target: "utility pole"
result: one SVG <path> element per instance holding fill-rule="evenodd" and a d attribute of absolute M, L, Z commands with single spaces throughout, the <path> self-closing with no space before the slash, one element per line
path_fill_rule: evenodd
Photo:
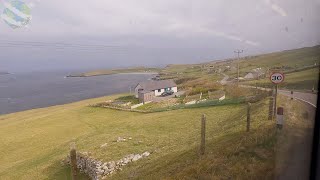
<path fill-rule="evenodd" d="M 240 59 L 240 54 L 243 53 L 243 50 L 237 50 L 233 52 L 236 53 L 237 53 L 238 60 L 237 65 L 237 81 L 239 85 L 239 73 L 240 75 L 239 66 L 240 61 L 239 63 Z"/>

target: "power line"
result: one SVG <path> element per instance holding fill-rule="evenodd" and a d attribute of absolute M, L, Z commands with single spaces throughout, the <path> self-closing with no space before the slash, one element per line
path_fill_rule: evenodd
<path fill-rule="evenodd" d="M 237 81 L 239 85 L 239 78 L 240 70 L 239 65 L 240 61 L 239 63 L 240 59 L 240 54 L 243 53 L 243 50 L 237 50 L 233 52 L 236 53 L 238 58 L 237 67 Z"/>

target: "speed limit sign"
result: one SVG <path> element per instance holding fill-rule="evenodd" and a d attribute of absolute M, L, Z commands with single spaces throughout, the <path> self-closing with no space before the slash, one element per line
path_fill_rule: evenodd
<path fill-rule="evenodd" d="M 270 77 L 271 82 L 275 84 L 279 84 L 283 82 L 285 77 L 284 78 L 284 74 L 283 73 L 275 72 L 277 73 L 272 73 Z"/>

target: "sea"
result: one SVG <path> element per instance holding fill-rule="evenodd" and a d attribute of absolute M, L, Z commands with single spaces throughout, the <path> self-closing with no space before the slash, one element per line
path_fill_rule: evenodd
<path fill-rule="evenodd" d="M 87 77 L 66 77 L 68 72 L 61 71 L 57 72 L 35 72 L 0 75 L 0 115 L 38 108 L 46 107 L 69 103 L 86 99 L 94 98 L 113 94 L 130 92 L 130 88 L 133 93 L 135 87 L 139 82 L 151 79 L 156 74 L 148 73 L 115 74 L 110 75 Z"/>

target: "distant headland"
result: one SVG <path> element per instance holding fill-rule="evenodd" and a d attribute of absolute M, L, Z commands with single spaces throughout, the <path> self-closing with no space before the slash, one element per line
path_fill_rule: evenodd
<path fill-rule="evenodd" d="M 90 77 L 95 76 L 110 75 L 115 74 L 132 73 L 158 73 L 159 71 L 159 69 L 158 68 L 154 68 L 138 67 L 133 67 L 135 68 L 116 69 L 112 69 L 98 70 L 92 71 L 76 74 L 71 74 L 66 77 Z"/>

